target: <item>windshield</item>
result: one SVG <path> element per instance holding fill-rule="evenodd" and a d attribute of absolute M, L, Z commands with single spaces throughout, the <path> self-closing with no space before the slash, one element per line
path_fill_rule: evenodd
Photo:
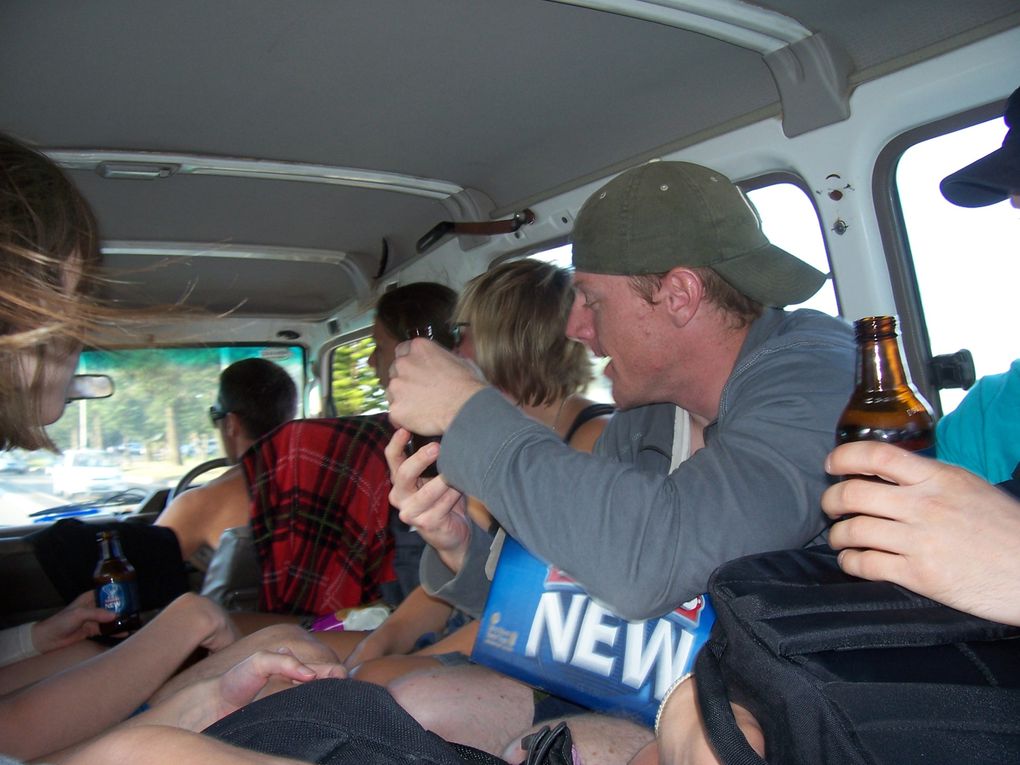
<path fill-rule="evenodd" d="M 76 453 L 69 452 L 67 461 L 70 466 L 91 468 L 95 467 L 99 468 L 104 467 L 117 467 L 120 463 L 114 454 L 94 451 L 80 451 Z"/>
<path fill-rule="evenodd" d="M 61 419 L 46 430 L 62 453 L 16 451 L 0 454 L 0 527 L 53 521 L 55 516 L 32 515 L 39 511 L 130 490 L 133 497 L 144 496 L 148 491 L 173 486 L 191 468 L 207 460 L 223 456 L 219 436 L 209 417 L 209 407 L 215 402 L 220 371 L 241 358 L 262 357 L 281 365 L 290 373 L 300 391 L 305 391 L 305 355 L 302 346 L 208 346 L 200 347 L 83 352 L 77 373 L 106 374 L 114 381 L 114 395 L 107 399 L 69 402 Z"/>

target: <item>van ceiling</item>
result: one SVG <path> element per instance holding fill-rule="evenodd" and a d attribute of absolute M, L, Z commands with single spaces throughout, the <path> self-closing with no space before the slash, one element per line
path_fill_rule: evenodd
<path fill-rule="evenodd" d="M 116 269 L 162 268 L 159 279 L 125 278 L 131 302 L 174 301 L 187 287 L 195 304 L 256 315 L 326 317 L 370 289 L 386 238 L 390 272 L 416 258 L 415 241 L 440 220 L 503 217 L 550 194 L 663 152 L 695 136 L 773 114 L 789 122 L 796 110 L 826 119 L 831 106 L 780 88 L 757 35 L 761 25 L 779 41 L 814 34 L 844 67 L 834 88 L 835 109 L 863 79 L 969 41 L 974 33 L 1020 25 L 1016 0 L 779 0 L 769 3 L 618 0 L 373 0 L 369 1 L 183 0 L 170 3 L 153 0 L 5 0 L 0 18 L 0 127 L 52 153 L 64 164 L 96 208 Z M 723 34 L 687 29 L 690 7 L 716 17 L 732 9 L 755 30 L 725 25 Z M 146 181 L 102 177 L 103 163 L 114 172 L 137 169 L 170 176 Z M 227 172 L 214 169 L 219 160 L 246 160 Z"/>

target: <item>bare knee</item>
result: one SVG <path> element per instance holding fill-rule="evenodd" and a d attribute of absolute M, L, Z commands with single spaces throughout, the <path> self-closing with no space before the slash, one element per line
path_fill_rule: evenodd
<path fill-rule="evenodd" d="M 406 675 L 392 682 L 389 687 L 391 694 L 421 725 L 448 740 L 476 747 L 492 754 L 498 754 L 511 734 L 527 725 L 532 718 L 534 708 L 531 688 L 512 679 L 478 666 L 442 667 Z"/>
<path fill-rule="evenodd" d="M 414 656 L 394 655 L 377 658 L 361 664 L 351 672 L 351 677 L 363 681 L 387 687 L 406 675 L 441 667 L 437 661 L 427 656 Z"/>

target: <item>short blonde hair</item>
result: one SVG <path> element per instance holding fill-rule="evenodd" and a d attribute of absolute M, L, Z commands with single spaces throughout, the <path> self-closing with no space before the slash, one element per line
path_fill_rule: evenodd
<path fill-rule="evenodd" d="M 585 346 L 566 337 L 566 326 L 574 299 L 571 275 L 563 269 L 537 260 L 525 259 L 502 264 L 471 280 L 462 292 L 454 317 L 455 322 L 468 325 L 475 351 L 475 360 L 489 382 L 523 405 L 547 404 L 582 390 L 592 378 L 590 361 Z"/>
<path fill-rule="evenodd" d="M 0 133 L 0 449 L 54 447 L 41 426 L 41 393 L 44 356 L 72 352 L 90 330 L 110 314 L 95 301 L 98 280 L 96 275 L 100 261 L 99 236 L 93 213 L 80 193 L 50 159 L 7 135 Z M 21 378 L 25 352 L 35 354 L 40 363 L 27 391 Z"/>

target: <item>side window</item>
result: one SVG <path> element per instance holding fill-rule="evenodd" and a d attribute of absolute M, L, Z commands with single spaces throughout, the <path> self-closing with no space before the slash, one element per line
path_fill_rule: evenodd
<path fill-rule="evenodd" d="M 387 407 L 385 391 L 380 388 L 378 380 L 368 360 L 374 349 L 374 342 L 371 335 L 353 340 L 335 347 L 330 351 L 330 387 L 329 394 L 333 413 L 337 416 L 356 415 L 384 411 Z"/>
<path fill-rule="evenodd" d="M 781 182 L 750 189 L 747 194 L 761 217 L 764 234 L 775 244 L 827 274 L 831 271 L 816 211 L 809 197 L 800 187 L 788 182 Z M 817 294 L 804 303 L 790 308 L 812 308 L 835 316 L 839 314 L 834 286 L 831 277 Z M 530 256 L 564 267 L 571 266 L 571 246 L 565 245 L 533 254 Z M 611 402 L 611 385 L 602 375 L 596 360 L 596 377 L 586 394 L 595 400 Z"/>
<path fill-rule="evenodd" d="M 817 214 L 809 196 L 799 187 L 787 181 L 751 188 L 745 192 L 760 215 L 763 231 L 772 243 L 786 250 L 828 275 L 831 271 Z M 834 284 L 830 278 L 814 297 L 803 303 L 788 308 L 811 308 L 835 316 L 839 315 Z M 537 253 L 531 256 L 569 268 L 571 261 L 571 250 L 569 244 Z"/>
<path fill-rule="evenodd" d="M 1020 259 L 1017 255 L 1019 214 L 1007 201 L 982 208 L 967 209 L 955 206 L 943 198 L 938 187 L 943 177 L 1001 146 L 1006 130 L 1004 121 L 1000 118 L 917 143 L 905 150 L 897 163 L 895 182 L 933 356 L 966 348 L 972 351 L 977 377 L 1006 371 L 1018 352 L 1014 305 L 1020 277 Z M 966 393 L 960 389 L 940 391 L 943 412 L 952 411 Z"/>
<path fill-rule="evenodd" d="M 799 187 L 789 182 L 780 182 L 747 190 L 747 195 L 757 210 L 761 219 L 763 232 L 773 244 L 784 249 L 824 273 L 830 274 L 831 270 L 816 210 L 807 194 Z M 834 285 L 831 276 L 817 293 L 802 304 L 788 306 L 788 309 L 810 308 L 835 316 L 839 315 Z"/>

